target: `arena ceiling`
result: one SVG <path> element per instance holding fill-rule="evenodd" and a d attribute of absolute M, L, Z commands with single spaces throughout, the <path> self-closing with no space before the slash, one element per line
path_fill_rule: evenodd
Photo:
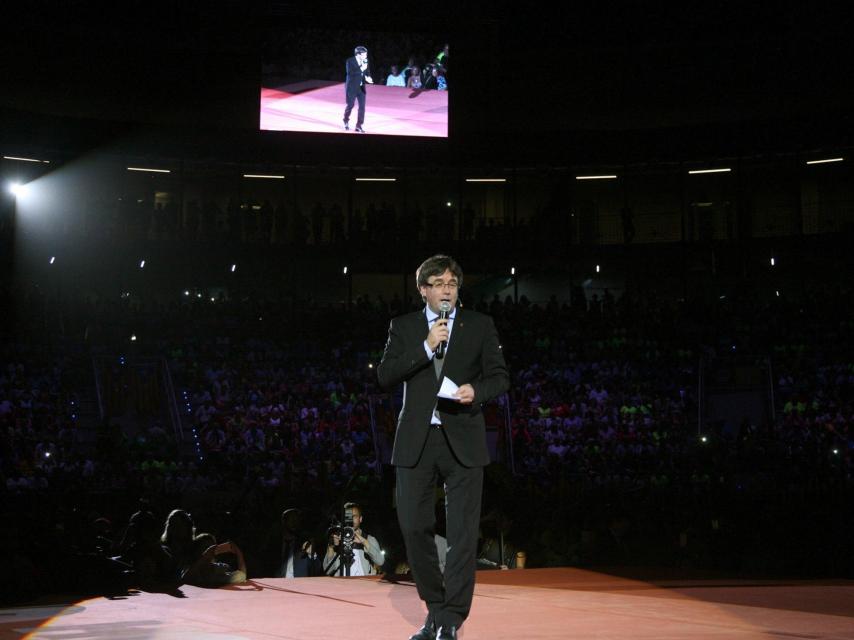
<path fill-rule="evenodd" d="M 568 3 L 558 9 L 526 3 L 506 9 L 461 8 L 454 3 L 354 7 L 352 3 L 269 2 L 140 2 L 107 4 L 83 2 L 32 2 L 3 16 L 0 64 L 0 143 L 72 147 L 99 146 L 110 140 L 154 146 L 170 153 L 276 158 L 289 154 L 309 162 L 353 153 L 353 144 L 260 135 L 256 130 L 261 43 L 279 28 L 358 25 L 366 29 L 448 32 L 457 88 L 452 100 L 451 146 L 402 145 L 398 150 L 372 140 L 357 150 L 369 157 L 419 155 L 439 163 L 443 157 L 482 159 L 620 161 L 640 157 L 683 157 L 706 153 L 746 153 L 852 144 L 854 95 L 850 80 L 853 56 L 847 31 L 849 11 L 800 2 L 748 3 L 713 1 L 676 7 L 673 2 Z"/>

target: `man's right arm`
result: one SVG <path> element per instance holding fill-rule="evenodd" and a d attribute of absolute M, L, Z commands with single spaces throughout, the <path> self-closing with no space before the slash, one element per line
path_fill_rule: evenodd
<path fill-rule="evenodd" d="M 389 389 L 406 380 L 419 371 L 430 364 L 430 360 L 427 355 L 423 340 L 411 340 L 411 344 L 407 344 L 399 329 L 397 321 L 392 320 L 389 330 L 389 334 L 382 360 L 377 369 L 377 373 L 380 386 L 385 389 Z"/>

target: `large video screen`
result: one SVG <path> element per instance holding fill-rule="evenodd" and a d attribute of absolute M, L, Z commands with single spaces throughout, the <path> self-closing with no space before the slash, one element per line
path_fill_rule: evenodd
<path fill-rule="evenodd" d="M 263 62 L 260 98 L 260 129 L 270 131 L 337 133 L 348 135 L 385 135 L 447 138 L 448 134 L 448 94 L 453 82 L 450 66 L 450 44 L 442 35 L 410 34 L 318 29 L 299 29 L 268 34 L 263 46 Z"/>

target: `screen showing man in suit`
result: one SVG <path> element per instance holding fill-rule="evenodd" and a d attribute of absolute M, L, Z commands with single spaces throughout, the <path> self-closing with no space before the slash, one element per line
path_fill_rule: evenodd
<path fill-rule="evenodd" d="M 393 319 L 378 374 L 380 385 L 388 389 L 404 384 L 404 399 L 397 426 L 391 461 L 396 468 L 396 497 L 398 518 L 419 597 L 425 602 L 428 612 L 424 626 L 411 637 L 416 640 L 456 638 L 457 631 L 469 614 L 474 590 L 477 546 L 484 467 L 489 461 L 482 405 L 507 391 L 509 377 L 495 325 L 489 316 L 459 307 L 458 295 L 464 279 L 460 265 L 448 255 L 434 255 L 423 262 L 416 272 L 416 284 L 425 308 Z M 434 535 L 435 523 L 434 490 L 441 480 L 445 493 L 448 551 L 444 573 L 440 569 Z M 447 397 L 437 396 L 445 378 L 457 384 L 457 390 Z"/>
<path fill-rule="evenodd" d="M 373 31 L 362 28 L 347 30 L 293 24 L 289 25 L 265 25 L 261 54 L 262 62 L 258 120 L 260 130 L 307 133 L 328 133 L 354 136 L 359 134 L 414 137 L 447 138 L 449 134 L 449 95 L 454 86 L 447 33 Z"/>

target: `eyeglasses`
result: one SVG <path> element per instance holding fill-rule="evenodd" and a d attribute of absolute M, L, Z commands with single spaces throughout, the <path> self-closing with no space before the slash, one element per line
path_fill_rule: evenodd
<path fill-rule="evenodd" d="M 436 281 L 432 283 L 427 283 L 427 286 L 437 291 L 447 287 L 448 289 L 453 290 L 457 289 L 459 285 L 456 281 L 445 282 L 441 281 Z"/>

